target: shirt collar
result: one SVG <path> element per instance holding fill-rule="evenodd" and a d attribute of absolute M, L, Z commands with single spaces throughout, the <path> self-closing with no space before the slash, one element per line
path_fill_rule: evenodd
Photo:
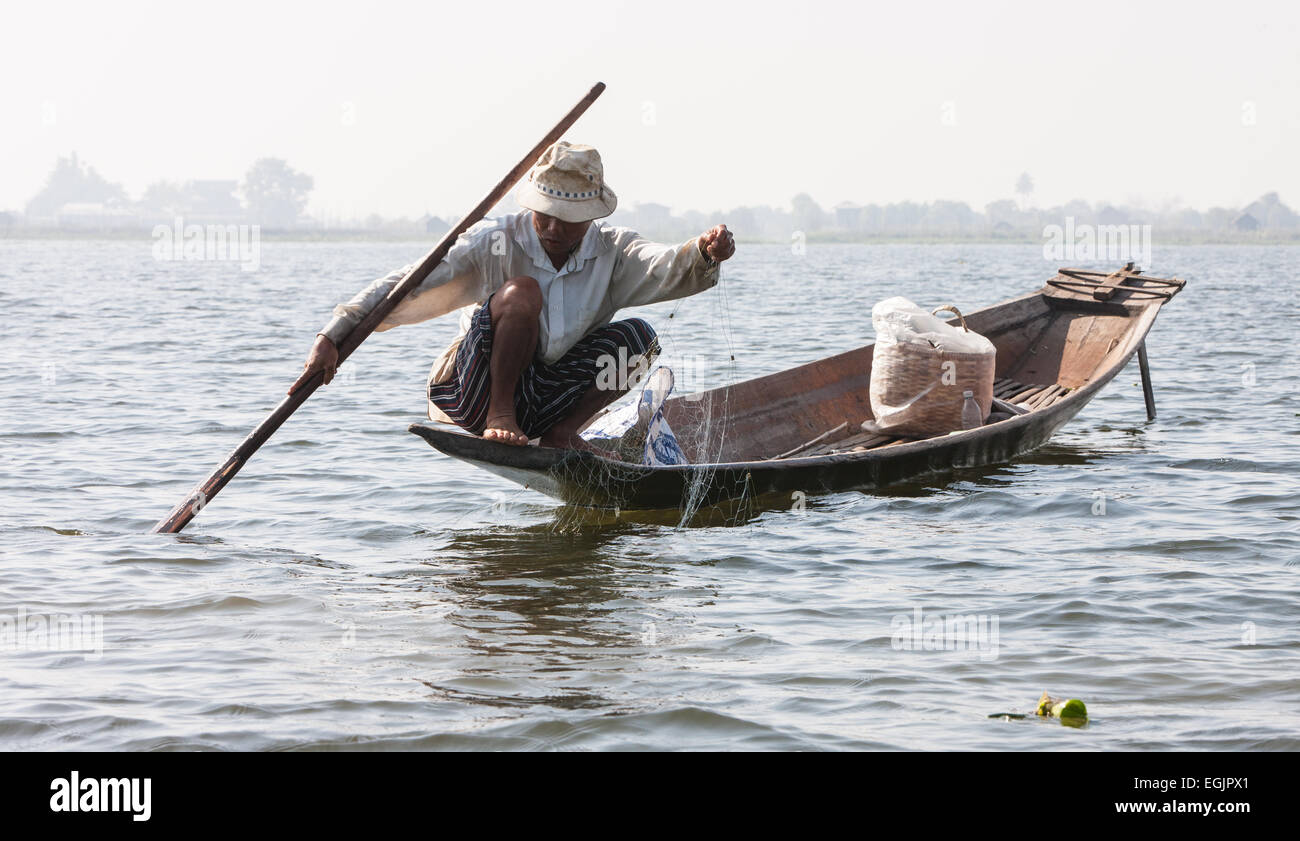
<path fill-rule="evenodd" d="M 531 210 L 518 214 L 515 227 L 515 239 L 536 266 L 554 274 L 563 274 L 581 270 L 586 261 L 596 257 L 604 240 L 600 233 L 601 225 L 598 219 L 588 228 L 583 240 L 577 249 L 560 269 L 556 269 L 541 244 L 533 227 Z"/>

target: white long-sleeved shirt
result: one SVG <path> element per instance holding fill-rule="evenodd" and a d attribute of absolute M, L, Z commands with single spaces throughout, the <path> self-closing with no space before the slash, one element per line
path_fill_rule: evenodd
<path fill-rule="evenodd" d="M 537 358 L 546 363 L 554 363 L 590 331 L 610 322 L 618 309 L 686 297 L 716 285 L 719 269 L 700 252 L 697 238 L 676 246 L 652 243 L 630 229 L 592 223 L 578 248 L 560 269 L 555 268 L 536 235 L 529 211 L 479 222 L 457 240 L 444 260 L 376 327 L 379 332 L 399 325 L 416 323 L 461 309 L 460 336 L 435 360 L 428 382 L 443 383 L 453 377 L 456 352 L 469 329 L 473 312 L 511 277 L 532 276 L 541 288 L 544 303 L 540 314 Z M 382 300 L 409 270 L 409 266 L 376 280 L 351 300 L 334 308 L 334 317 L 321 332 L 337 344 Z M 430 417 L 438 421 L 448 419 L 430 402 Z"/>

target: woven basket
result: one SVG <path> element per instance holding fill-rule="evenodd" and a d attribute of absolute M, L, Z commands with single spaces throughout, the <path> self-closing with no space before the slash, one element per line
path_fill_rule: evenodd
<path fill-rule="evenodd" d="M 963 391 L 971 390 L 980 408 L 982 421 L 988 417 L 992 404 L 996 354 L 956 353 L 912 343 L 877 343 L 874 348 L 870 385 L 870 399 L 875 425 L 881 429 L 901 436 L 924 437 L 943 435 L 962 428 Z M 938 307 L 934 312 L 949 311 L 956 313 L 964 330 L 970 332 L 961 313 L 953 306 Z"/>

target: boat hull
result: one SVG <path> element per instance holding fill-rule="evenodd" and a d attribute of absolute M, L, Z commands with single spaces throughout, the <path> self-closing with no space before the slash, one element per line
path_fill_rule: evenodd
<path fill-rule="evenodd" d="M 713 504 L 729 499 L 772 493 L 812 495 L 842 490 L 879 488 L 932 473 L 1002 463 L 1043 445 L 1084 406 L 1091 396 L 1079 393 L 1053 406 L 1053 411 L 1020 416 L 975 430 L 858 453 L 710 465 L 646 467 L 609 460 L 587 452 L 537 447 L 518 447 L 492 442 L 458 431 L 427 424 L 412 424 L 410 429 L 439 451 L 572 505 L 610 509 L 661 509 Z"/>
<path fill-rule="evenodd" d="M 854 489 L 875 489 L 929 474 L 1002 463 L 1043 445 L 1129 363 L 1141 348 L 1163 302 L 1181 288 L 1182 282 L 1138 277 L 1125 269 L 1123 293 L 1098 304 L 1090 293 L 1099 282 L 1069 280 L 1064 292 L 1054 286 L 968 315 L 966 321 L 992 339 L 999 350 L 999 374 L 1026 382 L 1058 383 L 1069 392 L 1041 408 L 971 430 L 914 441 L 898 441 L 871 449 L 796 457 L 774 457 L 818 430 L 844 425 L 845 419 L 869 417 L 866 393 L 871 361 L 871 345 L 786 371 L 670 401 L 666 406 L 678 438 L 691 443 L 694 465 L 642 466 L 604 458 L 591 452 L 498 443 L 444 424 L 413 424 L 409 429 L 441 452 L 573 505 L 609 509 L 693 509 L 731 499 L 771 494 L 813 494 Z M 721 406 L 721 427 L 698 422 Z"/>

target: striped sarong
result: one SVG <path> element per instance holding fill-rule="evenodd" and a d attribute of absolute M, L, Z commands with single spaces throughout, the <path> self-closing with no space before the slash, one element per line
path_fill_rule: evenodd
<path fill-rule="evenodd" d="M 596 385 L 597 373 L 603 365 L 644 355 L 648 364 L 660 351 L 656 333 L 649 323 L 639 318 L 629 318 L 596 328 L 581 339 L 556 363 L 547 364 L 534 357 L 522 373 L 515 391 L 516 422 L 529 438 L 539 437 L 567 415 L 583 394 Z M 482 434 L 486 423 L 490 391 L 490 360 L 493 338 L 489 300 L 473 314 L 470 327 L 456 354 L 453 377 L 446 382 L 429 385 L 429 399 L 457 425 L 476 434 Z"/>

